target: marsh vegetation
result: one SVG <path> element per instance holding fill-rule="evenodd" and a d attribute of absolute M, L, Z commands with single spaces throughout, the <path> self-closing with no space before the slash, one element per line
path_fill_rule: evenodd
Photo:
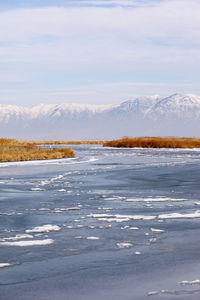
<path fill-rule="evenodd" d="M 40 160 L 59 159 L 63 158 L 74 157 L 75 155 L 74 151 L 72 149 L 68 148 L 54 148 L 50 149 L 42 148 L 37 145 L 33 144 L 31 144 L 28 142 L 24 142 L 13 139 L 9 139 L 1 138 L 0 141 L 0 162 L 24 161 L 33 160 Z"/>
<path fill-rule="evenodd" d="M 140 137 L 136 138 L 128 137 L 123 137 L 123 138 L 115 140 L 109 141 L 104 142 L 103 145 L 105 147 L 119 147 L 132 148 L 136 147 L 147 148 L 200 148 L 200 139 L 194 138 L 188 138 L 168 137 Z"/>

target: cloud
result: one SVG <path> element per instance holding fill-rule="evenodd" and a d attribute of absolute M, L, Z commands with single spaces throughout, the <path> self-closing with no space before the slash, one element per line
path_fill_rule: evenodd
<path fill-rule="evenodd" d="M 88 7 L 50 7 L 18 9 L 0 12 L 0 78 L 8 78 L 7 83 L 16 81 L 12 88 L 20 87 L 25 81 L 31 87 L 54 85 L 54 87 L 65 86 L 70 77 L 73 78 L 73 85 L 78 86 L 83 84 L 124 81 L 144 82 L 148 83 L 153 81 L 166 83 L 171 82 L 196 83 L 200 75 L 200 21 L 199 16 L 200 2 L 193 0 L 184 0 L 148 1 L 144 2 L 123 0 L 109 1 L 114 7 L 103 7 L 104 1 L 85 1 L 78 1 L 86 4 L 98 3 L 99 7 L 92 6 Z"/>
<path fill-rule="evenodd" d="M 151 3 L 154 1 L 148 1 L 145 3 L 144 1 L 132 0 L 82 0 L 80 1 L 73 1 L 73 3 L 71 2 L 72 5 L 77 5 L 82 6 L 86 5 L 93 6 L 127 6 L 132 7 L 130 6 L 136 7 L 141 6 L 139 7 L 149 5 L 149 3 Z"/>
<path fill-rule="evenodd" d="M 175 82 L 159 83 L 161 82 L 111 82 L 113 83 L 80 86 L 78 87 L 49 88 L 27 89 L 17 89 L 13 90 L 7 89 L 1 90 L 0 97 L 0 104 L 19 104 L 25 106 L 32 106 L 41 103 L 53 103 L 51 104 L 67 103 L 110 104 L 118 104 L 124 101 L 143 95 L 153 95 L 158 94 L 162 96 L 168 96 L 176 92 L 187 94 L 185 93 L 196 94 L 200 94 L 200 89 L 199 84 L 191 84 Z"/>

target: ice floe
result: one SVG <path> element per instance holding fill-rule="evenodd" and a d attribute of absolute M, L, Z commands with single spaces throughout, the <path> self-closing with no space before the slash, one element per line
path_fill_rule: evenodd
<path fill-rule="evenodd" d="M 78 225 L 74 226 L 70 225 L 66 225 L 65 228 L 71 229 L 75 229 L 84 228 L 84 225 Z M 90 228 L 91 228 L 91 227 L 90 226 Z"/>
<path fill-rule="evenodd" d="M 33 238 L 33 236 L 29 234 L 18 234 L 18 235 L 11 237 L 9 237 L 1 239 L 2 240 L 4 241 L 9 240 L 16 240 L 25 239 L 29 239 Z"/>
<path fill-rule="evenodd" d="M 63 175 L 60 175 L 56 176 L 47 180 L 44 180 L 40 181 L 39 185 L 42 186 L 48 185 L 54 182 L 63 178 L 65 176 Z"/>
<path fill-rule="evenodd" d="M 121 249 L 133 247 L 133 244 L 128 242 L 124 242 L 122 243 L 118 243 L 116 244 L 119 249 Z"/>
<path fill-rule="evenodd" d="M 3 268 L 12 266 L 12 264 L 8 263 L 0 263 L 0 268 Z"/>
<path fill-rule="evenodd" d="M 87 217 L 96 218 L 101 221 L 114 222 L 124 222 L 132 220 L 152 220 L 156 219 L 156 216 L 138 215 L 122 215 L 118 214 L 114 215 L 110 214 L 91 214 Z"/>
<path fill-rule="evenodd" d="M 41 233 L 45 232 L 58 231 L 62 228 L 61 227 L 57 225 L 45 224 L 47 225 L 38 226 L 31 229 L 24 230 L 26 231 L 24 232 L 31 233 L 35 233 L 33 232 Z"/>
<path fill-rule="evenodd" d="M 103 197 L 104 200 L 109 201 L 118 200 L 118 201 L 127 199 L 124 197 L 118 196 L 114 196 L 112 197 Z"/>
<path fill-rule="evenodd" d="M 158 220 L 173 219 L 196 218 L 200 218 L 200 212 L 198 209 L 197 211 L 190 213 L 173 213 L 169 214 L 151 215 L 134 215 L 108 214 L 94 214 L 92 213 L 86 216 L 88 217 L 95 218 L 100 221 L 111 222 L 126 222 L 132 220 L 146 220 L 144 221 L 153 220 Z"/>
<path fill-rule="evenodd" d="M 187 199 L 182 198 L 176 199 L 178 198 L 161 197 L 158 197 L 154 198 L 139 198 L 131 199 L 127 199 L 126 202 L 170 202 L 168 201 L 175 202 L 186 201 Z"/>
<path fill-rule="evenodd" d="M 164 233 L 166 231 L 164 230 L 153 228 L 151 228 L 151 231 L 155 233 Z"/>
<path fill-rule="evenodd" d="M 157 238 L 153 238 L 149 239 L 150 244 L 151 243 L 153 243 L 157 242 Z"/>
<path fill-rule="evenodd" d="M 108 229 L 112 228 L 112 225 L 104 225 L 106 226 L 102 226 L 102 228 Z"/>
<path fill-rule="evenodd" d="M 42 191 L 44 190 L 38 187 L 35 187 L 30 189 L 33 191 Z"/>
<path fill-rule="evenodd" d="M 159 294 L 159 291 L 150 291 L 150 293 L 149 291 L 147 295 L 150 296 L 154 296 Z"/>
<path fill-rule="evenodd" d="M 195 290 L 164 290 L 156 291 L 152 291 L 147 294 L 149 296 L 166 295 L 178 296 L 181 295 L 189 295 L 197 293 L 199 293 L 200 291 L 199 289 Z M 197 299 L 196 297 L 195 299 Z"/>
<path fill-rule="evenodd" d="M 108 207 L 98 207 L 98 210 L 105 210 L 108 211 L 113 209 L 109 207 Z"/>
<path fill-rule="evenodd" d="M 62 208 L 53 208 L 55 209 L 50 212 L 54 213 L 62 213 L 66 211 L 70 211 L 79 210 L 81 209 L 80 206 L 74 206 L 76 207 Z"/>
<path fill-rule="evenodd" d="M 122 226 L 121 229 L 134 230 L 139 230 L 139 228 L 137 227 L 133 227 L 126 225 L 127 226 Z"/>
<path fill-rule="evenodd" d="M 200 211 L 198 210 L 192 213 L 176 213 L 166 214 L 162 214 L 157 217 L 160 219 L 172 219 L 187 218 L 200 218 Z"/>
<path fill-rule="evenodd" d="M 184 281 L 178 282 L 178 284 L 185 285 L 191 285 L 200 284 L 200 280 L 196 279 L 197 280 L 188 281 Z"/>
<path fill-rule="evenodd" d="M 23 241 L 7 242 L 1 242 L 0 245 L 5 246 L 17 246 L 21 247 L 34 246 L 43 246 L 52 244 L 55 241 L 51 239 L 44 239 L 42 240 L 33 240 Z"/>
<path fill-rule="evenodd" d="M 99 240 L 101 238 L 94 236 L 89 236 L 85 238 L 88 240 Z"/>

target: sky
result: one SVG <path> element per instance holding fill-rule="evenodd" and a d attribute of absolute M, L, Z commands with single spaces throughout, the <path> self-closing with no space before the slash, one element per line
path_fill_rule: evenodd
<path fill-rule="evenodd" d="M 5 0 L 0 0 L 0 104 L 32 106 L 42 103 L 75 103 L 116 104 L 136 97 L 140 95 L 150 95 L 157 94 L 164 96 L 176 93 L 200 94 L 200 87 L 199 83 L 200 73 L 200 0 L 194 0 Z"/>

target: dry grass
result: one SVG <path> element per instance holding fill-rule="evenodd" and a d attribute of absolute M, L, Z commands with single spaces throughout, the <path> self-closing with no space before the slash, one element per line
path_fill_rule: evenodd
<path fill-rule="evenodd" d="M 142 137 L 136 138 L 126 137 L 121 138 L 121 139 L 104 142 L 103 145 L 105 147 L 128 147 L 132 148 L 136 147 L 147 148 L 200 148 L 200 139 L 194 138 L 187 138 L 167 137 L 162 138 L 160 137 Z"/>
<path fill-rule="evenodd" d="M 11 139 L 6 139 L 2 138 L 1 140 L 0 138 L 0 162 L 24 161 L 33 160 L 37 160 L 58 159 L 70 157 L 74 157 L 75 155 L 72 149 L 68 148 L 45 149 L 40 148 L 36 145 L 30 144 L 26 142 L 22 142 L 17 140 Z"/>
<path fill-rule="evenodd" d="M 72 145 L 89 144 L 102 144 L 105 142 L 103 141 L 25 141 L 28 143 L 34 145 L 53 145 L 51 144 L 58 145 L 68 145 L 68 144 Z"/>

